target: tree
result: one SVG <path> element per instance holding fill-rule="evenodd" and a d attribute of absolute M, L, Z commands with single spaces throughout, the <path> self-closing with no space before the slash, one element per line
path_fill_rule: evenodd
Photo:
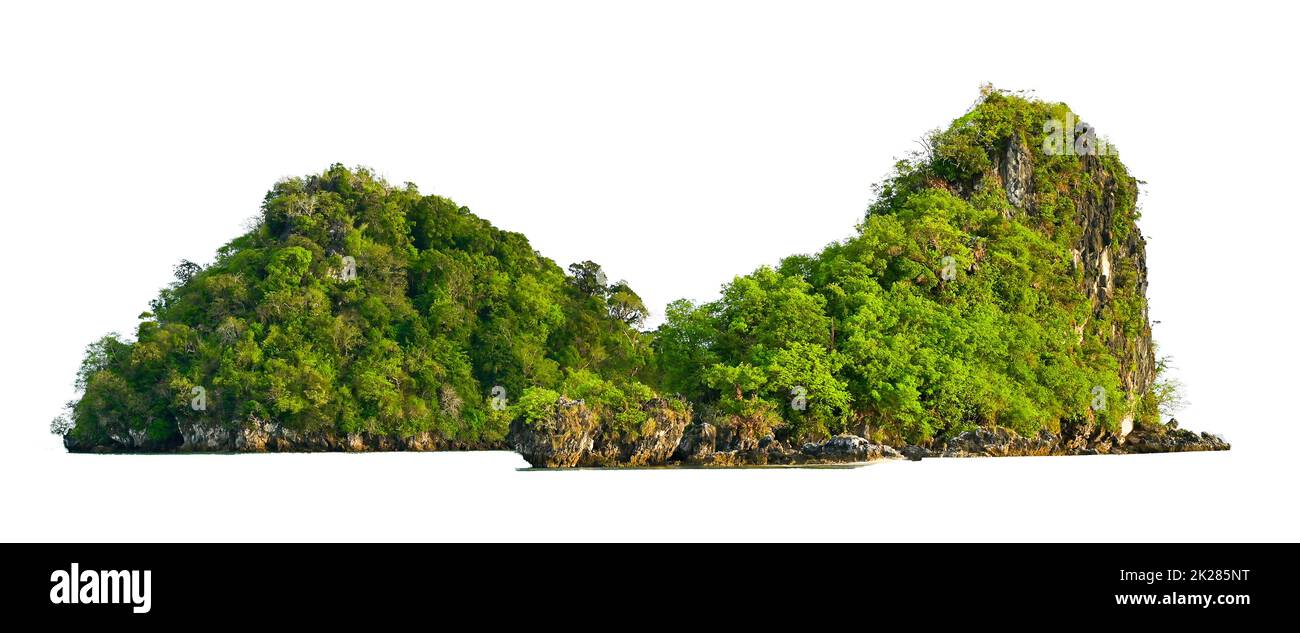
<path fill-rule="evenodd" d="M 202 267 L 196 263 L 182 259 L 174 268 L 174 275 L 178 284 L 185 284 L 189 282 L 202 271 Z"/>
<path fill-rule="evenodd" d="M 605 274 L 599 265 L 591 261 L 584 261 L 569 265 L 569 272 L 572 282 L 580 292 L 589 297 L 605 297 L 608 293 L 607 282 Z"/>
<path fill-rule="evenodd" d="M 767 382 L 765 373 L 762 369 L 744 363 L 737 365 L 716 364 L 706 371 L 704 379 L 709 386 L 715 389 L 721 389 L 730 395 L 734 389 L 734 400 L 740 401 L 745 399 L 745 393 L 757 393 Z"/>
<path fill-rule="evenodd" d="M 626 281 L 620 281 L 608 289 L 608 303 L 610 316 L 630 326 L 640 326 L 649 313 L 642 300 L 630 287 Z"/>

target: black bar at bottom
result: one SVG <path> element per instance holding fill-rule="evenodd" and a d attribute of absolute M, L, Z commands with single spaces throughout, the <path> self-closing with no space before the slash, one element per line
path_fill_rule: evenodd
<path fill-rule="evenodd" d="M 611 629 L 617 623 L 660 628 L 750 621 L 771 624 L 786 617 L 810 625 L 840 610 L 872 621 L 878 613 L 924 624 L 948 622 L 1053 623 L 1123 621 L 1237 623 L 1284 615 L 1295 606 L 1295 545 L 902 544 L 896 545 L 627 545 L 241 544 L 4 544 L 3 604 L 11 617 L 31 616 L 42 624 L 113 622 L 133 626 L 191 624 L 397 624 L 428 616 L 430 623 L 476 622 L 486 625 L 564 626 L 577 623 Z"/>

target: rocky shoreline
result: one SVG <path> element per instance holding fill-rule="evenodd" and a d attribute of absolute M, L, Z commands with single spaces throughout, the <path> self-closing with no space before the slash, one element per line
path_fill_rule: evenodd
<path fill-rule="evenodd" d="M 450 442 L 429 432 L 403 437 L 369 434 L 338 434 L 331 431 L 304 432 L 287 429 L 275 423 L 253 420 L 241 426 L 221 427 L 197 423 L 179 424 L 182 442 L 167 444 L 152 443 L 142 433 L 113 437 L 111 443 L 86 446 L 65 435 L 65 449 L 75 453 L 235 453 L 515 450 L 534 468 L 684 466 L 705 467 L 786 466 L 868 463 L 881 460 L 974 457 L 1124 454 L 1230 450 L 1230 445 L 1217 436 L 1180 429 L 1176 420 L 1157 428 L 1140 426 L 1124 437 L 1086 424 L 1063 424 L 1060 434 L 1044 431 L 1030 438 L 1001 427 L 982 427 L 927 446 L 908 445 L 895 448 L 857 435 L 842 434 L 822 441 L 790 445 L 769 434 L 759 438 L 739 427 L 722 427 L 693 419 L 690 410 L 680 411 L 657 399 L 644 405 L 651 421 L 642 433 L 624 436 L 609 431 L 583 402 L 561 398 L 550 417 L 531 423 L 515 420 L 505 441 L 470 444 Z"/>
<path fill-rule="evenodd" d="M 656 425 L 656 435 L 628 442 L 601 436 L 581 401 L 560 399 L 555 416 L 538 424 L 514 423 L 510 433 L 514 448 L 534 467 L 545 468 L 677 465 L 705 467 L 844 464 L 896 459 L 918 461 L 927 457 L 1046 456 L 1153 453 L 1228 450 L 1230 445 L 1217 436 L 1180 429 L 1176 420 L 1159 428 L 1139 427 L 1123 438 L 1087 423 L 1063 425 L 1060 434 L 1043 431 L 1033 437 L 1024 437 L 1008 429 L 993 427 L 967 431 L 934 446 L 909 445 L 897 448 L 845 433 L 820 442 L 790 446 L 770 434 L 758 439 L 704 422 L 691 422 L 689 414 Z"/>

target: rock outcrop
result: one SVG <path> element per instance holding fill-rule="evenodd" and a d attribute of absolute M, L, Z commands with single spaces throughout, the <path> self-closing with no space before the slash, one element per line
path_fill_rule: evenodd
<path fill-rule="evenodd" d="M 703 422 L 698 422 L 687 426 L 672 458 L 679 462 L 700 464 L 711 458 L 717 447 L 717 435 L 716 428 L 711 424 Z"/>
<path fill-rule="evenodd" d="M 1023 437 L 1008 429 L 996 427 L 965 431 L 948 440 L 940 453 L 945 457 L 1008 456 L 1049 455 L 1055 453 L 1059 445 L 1059 438 L 1051 433 L 1044 430 L 1032 438 Z"/>
<path fill-rule="evenodd" d="M 1117 215 L 1135 213 L 1131 206 L 1136 205 L 1137 180 L 1127 177 L 1127 182 L 1119 182 L 1112 171 L 1105 168 L 1097 156 L 1084 156 L 1080 158 L 1088 178 L 1100 185 L 1095 193 L 1084 192 L 1076 201 L 1077 211 L 1076 224 L 1084 229 L 1074 248 L 1084 273 L 1084 287 L 1094 306 L 1094 313 L 1100 316 L 1113 307 L 1119 271 L 1124 271 L 1126 278 L 1123 283 L 1131 294 L 1143 299 L 1136 333 L 1127 336 L 1119 327 L 1112 329 L 1109 346 L 1121 361 L 1121 381 L 1128 394 L 1146 393 L 1155 378 L 1156 362 L 1145 298 L 1148 286 L 1145 240 L 1136 223 L 1126 224 L 1117 222 Z M 1117 235 L 1116 225 L 1124 226 L 1124 235 Z"/>
<path fill-rule="evenodd" d="M 675 453 L 692 418 L 690 407 L 684 403 L 676 403 L 664 398 L 656 398 L 642 404 L 642 410 L 648 418 L 636 432 L 617 432 L 604 425 L 594 441 L 591 451 L 580 460 L 580 464 L 586 466 L 654 466 L 666 464 Z"/>
<path fill-rule="evenodd" d="M 555 404 L 553 414 L 537 420 L 517 420 L 512 424 L 510 434 L 515 448 L 531 466 L 542 468 L 561 468 L 577 466 L 584 458 L 589 456 L 594 446 L 598 423 L 597 419 L 583 402 L 562 398 Z"/>
<path fill-rule="evenodd" d="M 901 457 L 900 453 L 891 447 L 872 443 L 865 438 L 853 435 L 838 435 L 823 443 L 819 444 L 805 444 L 802 449 L 803 453 L 814 459 L 829 463 L 863 462 L 884 459 L 893 459 Z"/>
<path fill-rule="evenodd" d="M 756 440 L 734 434 L 728 444 L 719 444 L 715 425 L 702 422 L 691 423 L 691 411 L 659 398 L 643 405 L 649 416 L 644 433 L 628 438 L 603 435 L 585 403 L 561 398 L 550 417 L 532 422 L 517 421 L 512 425 L 511 436 L 514 446 L 532 466 L 540 468 L 561 468 L 577 466 L 626 467 L 673 465 L 708 467 L 837 464 L 860 463 L 902 457 L 895 449 L 852 435 L 839 435 L 819 443 L 808 443 L 797 449 L 789 447 L 770 434 Z"/>
<path fill-rule="evenodd" d="M 1122 447 L 1123 452 L 1133 454 L 1230 450 L 1231 446 L 1218 436 L 1203 432 L 1199 434 L 1179 427 L 1177 420 L 1171 420 L 1160 428 L 1140 426 L 1125 438 Z"/>
<path fill-rule="evenodd" d="M 873 443 L 863 437 L 845 434 L 836 436 L 820 443 L 806 443 L 796 450 L 770 436 L 763 438 L 757 445 L 747 449 L 733 449 L 708 452 L 691 450 L 700 446 L 696 439 L 684 440 L 676 454 L 683 464 L 708 467 L 830 465 L 835 464 L 854 464 L 901 458 L 901 454 L 891 447 Z"/>
<path fill-rule="evenodd" d="M 1230 450 L 1231 446 L 1221 438 L 1207 433 L 1198 434 L 1178 428 L 1176 420 L 1160 427 L 1140 426 L 1126 436 L 1097 428 L 1086 422 L 1063 424 L 1060 435 L 1043 430 L 1031 438 L 1023 437 L 1008 429 L 993 427 L 966 431 L 950 439 L 939 450 L 929 450 L 924 447 L 905 447 L 903 454 L 913 460 L 935 455 L 947 457 L 1020 456 L 1127 454 Z"/>
<path fill-rule="evenodd" d="M 1024 210 L 1030 202 L 1033 188 L 1033 164 L 1032 153 L 1019 138 L 1006 139 L 1003 152 L 993 155 L 994 170 L 1000 179 L 1008 200 L 1014 209 Z"/>
<path fill-rule="evenodd" d="M 252 419 L 242 424 L 216 424 L 198 421 L 183 421 L 178 424 L 180 442 L 171 445 L 149 439 L 141 432 L 112 436 L 109 444 L 85 445 L 68 436 L 64 437 L 65 448 L 71 452 L 97 452 L 101 453 L 124 452 L 238 453 L 292 452 L 348 452 L 492 450 L 508 449 L 505 444 L 488 442 L 461 443 L 442 440 L 432 432 L 420 432 L 406 437 L 367 433 L 338 434 L 332 431 L 298 431 L 284 428 L 279 424 Z"/>
<path fill-rule="evenodd" d="M 599 420 L 583 402 L 560 398 L 551 416 L 531 422 L 517 421 L 511 425 L 510 446 L 537 468 L 662 466 L 677 465 L 704 467 L 782 466 L 865 463 L 882 460 L 907 459 L 1066 455 L 1130 454 L 1228 450 L 1232 447 L 1219 436 L 1180 429 L 1177 420 L 1161 426 L 1140 425 L 1124 437 L 1083 420 L 1063 422 L 1059 435 L 1045 430 L 1029 438 L 1002 427 L 984 427 L 965 431 L 935 446 L 910 445 L 897 449 L 854 435 L 846 434 L 792 448 L 770 434 L 756 440 L 731 438 L 730 444 L 720 444 L 714 424 L 691 421 L 691 411 L 659 398 L 643 405 L 649 416 L 642 434 L 625 438 L 603 437 Z M 340 436 L 330 432 L 302 432 L 285 429 L 276 424 L 254 420 L 239 428 L 191 423 L 182 425 L 183 445 L 165 447 L 155 444 L 141 434 L 117 436 L 110 445 L 86 446 L 65 435 L 65 448 L 71 452 L 164 452 L 251 453 L 270 452 L 500 450 L 508 446 L 493 444 L 465 445 L 440 441 L 428 431 L 401 438 L 363 433 Z"/>
<path fill-rule="evenodd" d="M 1108 345 L 1121 361 L 1120 377 L 1124 390 L 1130 395 L 1146 393 L 1155 378 L 1156 366 L 1152 336 L 1145 300 L 1148 285 L 1145 240 L 1139 228 L 1131 218 L 1136 216 L 1137 180 L 1106 165 L 1101 155 L 1079 155 L 1081 172 L 1070 188 L 1075 216 L 1067 221 L 1079 229 L 1071 251 L 1075 266 L 1082 270 L 1083 288 L 1092 304 L 1094 322 L 1109 315 L 1115 304 L 1117 285 L 1129 296 L 1142 299 L 1140 314 L 1124 327 L 1113 327 L 1108 333 Z M 1040 215 L 1040 205 L 1035 195 L 1036 154 L 1020 137 L 1013 135 L 1003 141 L 1001 150 L 989 153 L 994 174 L 1010 205 L 1011 214 L 1033 218 Z M 968 197 L 976 188 L 954 183 Z"/>

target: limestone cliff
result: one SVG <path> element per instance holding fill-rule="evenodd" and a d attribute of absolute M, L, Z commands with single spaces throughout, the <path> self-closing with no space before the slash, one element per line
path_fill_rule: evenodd
<path fill-rule="evenodd" d="M 1082 166 L 1083 180 L 1095 186 L 1078 188 L 1072 200 L 1076 210 L 1071 222 L 1080 229 L 1071 249 L 1075 266 L 1083 271 L 1082 285 L 1093 305 L 1095 316 L 1104 317 L 1113 314 L 1118 271 L 1128 273 L 1118 281 L 1120 291 L 1142 299 L 1131 334 L 1112 324 L 1109 340 L 1112 351 L 1123 360 L 1120 378 L 1127 391 L 1133 394 L 1143 394 L 1150 388 L 1155 376 L 1155 358 L 1145 298 L 1147 289 L 1146 243 L 1138 226 L 1129 220 L 1136 217 L 1137 180 L 1124 172 L 1118 173 L 1095 155 L 1078 156 Z M 1037 216 L 1035 192 L 1040 184 L 1035 182 L 1035 155 L 1020 138 L 1007 138 L 1002 143 L 1003 149 L 992 156 L 996 176 L 1014 213 L 1032 217 Z"/>
<path fill-rule="evenodd" d="M 954 179 L 949 184 L 968 199 L 989 190 L 1006 196 L 1006 215 L 1065 238 L 1082 288 L 1091 304 L 1091 314 L 1077 326 L 1082 341 L 1084 331 L 1091 329 L 1105 342 L 1119 363 L 1119 377 L 1130 412 L 1123 419 L 1123 434 L 1131 430 L 1139 400 L 1149 392 L 1156 377 L 1156 359 L 1146 299 L 1147 287 L 1146 242 L 1138 225 L 1138 183 L 1118 159 L 1117 150 L 1063 104 L 1027 102 L 986 87 L 984 99 L 1007 99 L 1029 104 L 1028 115 L 983 145 L 988 148 L 989 167 L 968 180 Z"/>

